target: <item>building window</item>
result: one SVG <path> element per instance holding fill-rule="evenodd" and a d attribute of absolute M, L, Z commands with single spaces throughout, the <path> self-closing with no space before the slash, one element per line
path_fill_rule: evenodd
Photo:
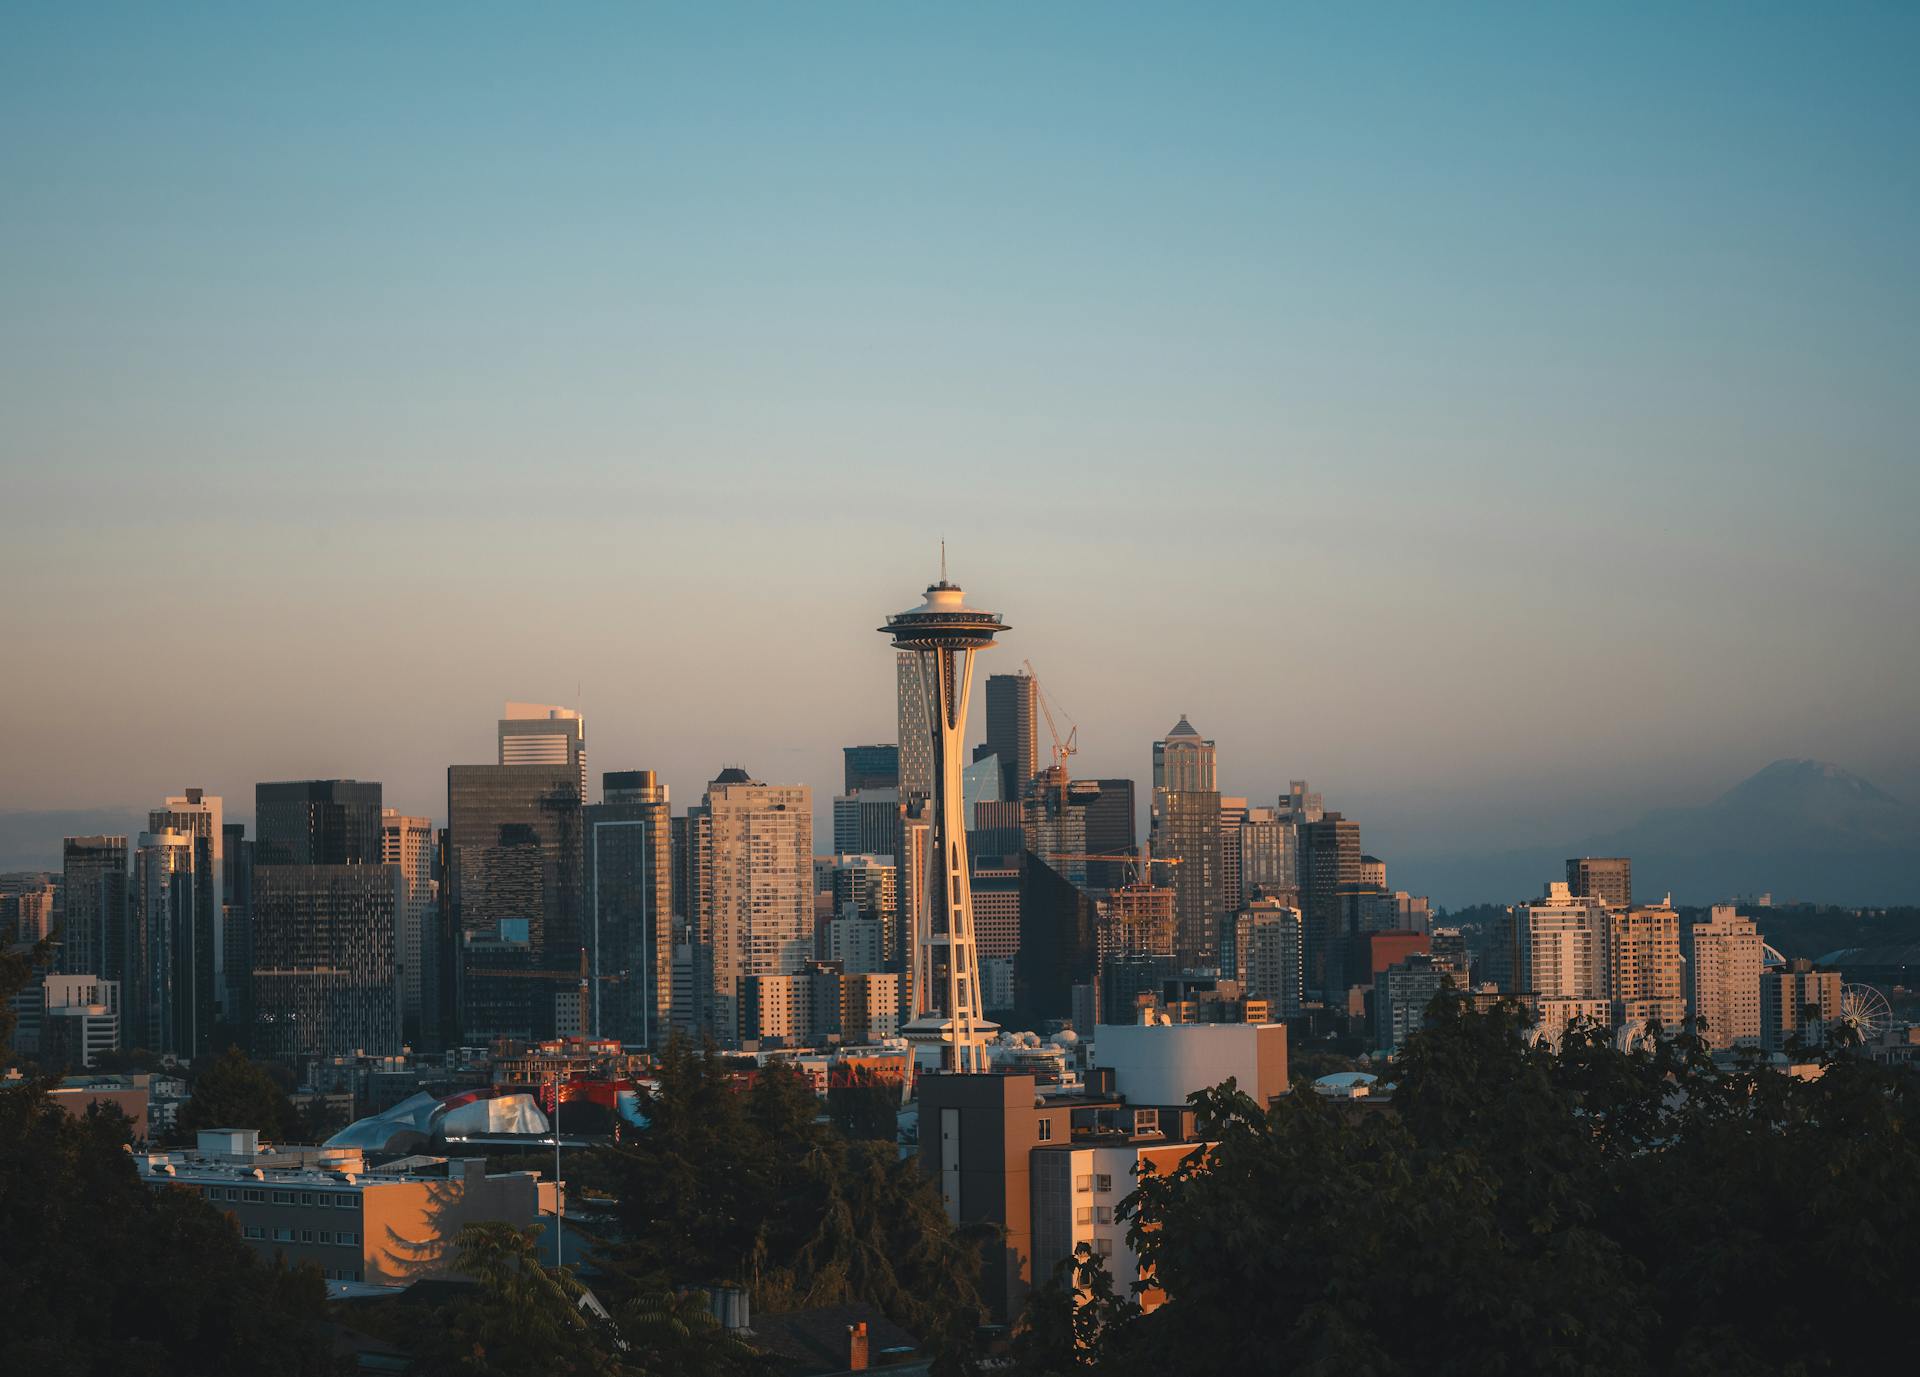
<path fill-rule="evenodd" d="M 1094 1208 L 1095 1222 L 1101 1224 L 1111 1224 L 1113 1220 L 1112 1211 L 1110 1207 L 1103 1205 Z"/>
<path fill-rule="evenodd" d="M 312 1206 L 314 1203 L 314 1196 L 312 1192 L 301 1192 L 301 1204 L 304 1206 Z"/>
<path fill-rule="evenodd" d="M 1105 1257 L 1111 1257 L 1114 1250 L 1112 1237 L 1107 1236 L 1096 1236 L 1093 1242 L 1094 1251 L 1099 1255 Z"/>
<path fill-rule="evenodd" d="M 263 1228 L 256 1226 L 246 1226 L 243 1231 L 245 1239 L 260 1240 L 265 1237 Z"/>
<path fill-rule="evenodd" d="M 1043 1142 L 1050 1141 L 1053 1136 L 1053 1124 L 1051 1120 L 1046 1118 L 1042 1118 L 1038 1121 L 1037 1136 L 1039 1141 Z"/>
<path fill-rule="evenodd" d="M 294 1238 L 292 1228 L 276 1227 L 273 1231 L 273 1240 L 277 1242 L 292 1242 Z"/>
<path fill-rule="evenodd" d="M 1093 1221 L 1093 1211 L 1091 1206 L 1077 1207 L 1075 1214 L 1075 1222 L 1079 1225 L 1090 1225 Z"/>
<path fill-rule="evenodd" d="M 354 1207 L 355 1197 L 351 1195 L 338 1195 L 334 1197 L 334 1203 L 336 1207 L 345 1209 Z"/>
<path fill-rule="evenodd" d="M 310 1244 L 314 1242 L 314 1231 L 310 1229 L 303 1229 L 301 1240 L 304 1243 Z"/>
<path fill-rule="evenodd" d="M 323 1230 L 319 1232 L 318 1241 L 322 1244 L 329 1245 L 334 1242 L 334 1236 L 332 1231 Z"/>
<path fill-rule="evenodd" d="M 1097 1174 L 1094 1179 L 1094 1189 L 1099 1192 L 1110 1192 L 1112 1188 L 1112 1179 L 1110 1174 Z"/>
<path fill-rule="evenodd" d="M 277 1204 L 289 1204 L 293 1203 L 293 1193 L 285 1191 L 277 1191 L 273 1193 L 273 1201 Z"/>
<path fill-rule="evenodd" d="M 245 1202 L 264 1203 L 265 1197 L 264 1191 L 253 1189 L 248 1189 L 243 1192 Z"/>
<path fill-rule="evenodd" d="M 339 1232 L 336 1237 L 338 1245 L 355 1246 L 359 1244 L 359 1235 L 351 1232 Z"/>
<path fill-rule="evenodd" d="M 1077 1193 L 1085 1193 L 1092 1190 L 1093 1178 L 1089 1175 L 1082 1174 L 1075 1177 L 1075 1189 Z"/>

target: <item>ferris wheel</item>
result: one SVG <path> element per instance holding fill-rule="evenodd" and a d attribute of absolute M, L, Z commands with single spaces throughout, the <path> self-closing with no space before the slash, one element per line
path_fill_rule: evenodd
<path fill-rule="evenodd" d="M 1889 1030 L 1893 1021 L 1891 1006 L 1884 994 L 1872 985 L 1849 983 L 1842 986 L 1839 1018 L 1856 1032 L 1862 1042 L 1872 1041 Z"/>

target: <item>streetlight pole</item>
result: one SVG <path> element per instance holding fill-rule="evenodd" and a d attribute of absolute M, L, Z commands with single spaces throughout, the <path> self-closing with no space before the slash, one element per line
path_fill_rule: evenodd
<path fill-rule="evenodd" d="M 554 1173 L 556 1208 L 555 1242 L 556 1252 L 556 1270 L 563 1266 L 564 1232 L 564 1187 L 561 1177 L 561 1147 L 558 1121 L 560 1109 L 560 1071 L 557 1064 L 554 1070 L 554 1082 L 552 1128 L 555 1154 Z"/>

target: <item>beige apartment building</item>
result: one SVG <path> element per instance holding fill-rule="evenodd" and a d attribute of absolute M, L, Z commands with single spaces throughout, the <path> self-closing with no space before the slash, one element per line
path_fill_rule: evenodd
<path fill-rule="evenodd" d="M 331 1281 L 397 1284 L 452 1274 L 456 1236 L 469 1222 L 502 1221 L 524 1229 L 536 1224 L 543 1202 L 551 1213 L 554 1190 L 534 1172 L 488 1174 L 482 1159 L 413 1158 L 369 1171 L 358 1149 L 261 1148 L 252 1130 L 203 1131 L 197 1151 L 147 1154 L 137 1159 L 142 1178 L 155 1187 L 192 1190 L 233 1218 L 244 1240 L 266 1257 L 282 1255 L 290 1265 L 312 1263 Z"/>

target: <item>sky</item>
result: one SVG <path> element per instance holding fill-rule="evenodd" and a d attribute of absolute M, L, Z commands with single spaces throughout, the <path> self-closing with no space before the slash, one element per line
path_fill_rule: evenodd
<path fill-rule="evenodd" d="M 394 805 L 443 818 L 445 765 L 489 760 L 503 699 L 580 705 L 593 768 L 658 768 L 683 807 L 724 764 L 832 795 L 843 745 L 893 736 L 893 674 L 880 619 L 917 602 L 946 540 L 954 579 L 1013 624 L 981 669 L 1033 667 L 1080 732 L 1075 774 L 1148 776 L 1150 743 L 1184 713 L 1219 744 L 1222 789 L 1263 801 L 1305 776 L 1389 859 L 1551 843 L 1625 824 L 1645 808 L 1704 801 L 1778 756 L 1829 759 L 1920 801 L 1920 453 L 1920 83 L 1920 9 L 1905 5 L 455 4 L 9 6 L 0 24 L 0 810 L 144 806 L 195 783 L 247 816 L 258 779 L 379 778 Z"/>

